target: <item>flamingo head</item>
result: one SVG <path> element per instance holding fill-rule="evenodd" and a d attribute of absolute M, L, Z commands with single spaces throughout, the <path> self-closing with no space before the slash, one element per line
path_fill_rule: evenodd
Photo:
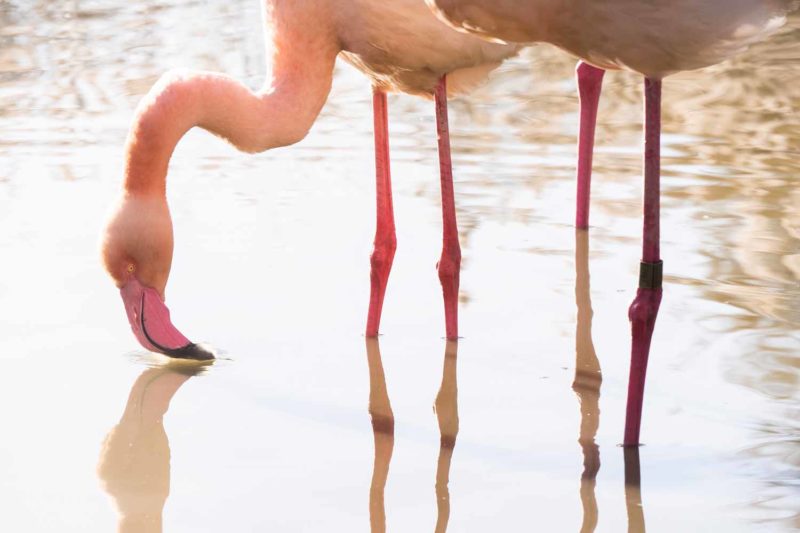
<path fill-rule="evenodd" d="M 119 289 L 131 327 L 140 344 L 147 349 L 178 358 L 207 360 L 215 358 L 206 348 L 191 342 L 172 324 L 169 311 L 164 302 L 164 292 L 171 266 L 173 247 L 173 236 L 171 218 L 165 197 L 125 193 L 113 211 L 103 235 L 101 253 L 105 268 Z"/>

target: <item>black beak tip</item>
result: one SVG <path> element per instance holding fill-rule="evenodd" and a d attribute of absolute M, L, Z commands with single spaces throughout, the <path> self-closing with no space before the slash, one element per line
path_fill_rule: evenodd
<path fill-rule="evenodd" d="M 214 353 L 207 347 L 201 344 L 191 343 L 183 347 L 175 349 L 170 349 L 164 350 L 164 354 L 170 357 L 178 359 L 201 361 L 210 361 L 215 359 Z"/>

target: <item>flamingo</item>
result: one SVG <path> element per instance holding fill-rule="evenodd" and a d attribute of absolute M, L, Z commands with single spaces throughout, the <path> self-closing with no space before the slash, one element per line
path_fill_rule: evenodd
<path fill-rule="evenodd" d="M 459 30 L 498 42 L 534 43 L 547 41 L 580 58 L 576 71 L 580 101 L 580 122 L 578 148 L 576 227 L 588 230 L 591 168 L 597 110 L 605 70 L 625 69 L 644 75 L 645 108 L 643 248 L 637 294 L 629 309 L 632 332 L 631 364 L 623 446 L 639 446 L 645 378 L 651 340 L 662 295 L 663 264 L 660 256 L 659 233 L 661 93 L 662 79 L 673 73 L 705 67 L 723 61 L 771 34 L 783 24 L 786 14 L 800 4 L 797 0 L 674 0 L 666 3 L 649 0 L 466 0 L 425 0 L 437 16 Z"/>
<path fill-rule="evenodd" d="M 170 156 L 182 136 L 194 126 L 206 129 L 246 152 L 259 152 L 296 143 L 305 137 L 325 102 L 331 87 L 335 59 L 340 55 L 372 79 L 376 154 L 377 225 L 371 261 L 371 291 L 366 331 L 368 338 L 378 334 L 382 305 L 396 246 L 390 176 L 386 93 L 394 90 L 435 99 L 443 211 L 443 247 L 437 268 L 443 291 L 447 339 L 457 339 L 457 300 L 461 257 L 454 202 L 447 116 L 447 96 L 468 90 L 521 46 L 496 44 L 455 31 L 440 21 L 418 0 L 383 2 L 376 0 L 264 0 L 262 12 L 272 71 L 262 89 L 254 92 L 238 81 L 221 73 L 175 70 L 163 75 L 139 104 L 126 141 L 123 191 L 107 224 L 101 244 L 103 264 L 120 291 L 132 331 L 144 348 L 178 358 L 213 359 L 212 351 L 191 342 L 173 325 L 164 295 L 173 255 L 173 230 L 166 198 L 166 179 Z"/>

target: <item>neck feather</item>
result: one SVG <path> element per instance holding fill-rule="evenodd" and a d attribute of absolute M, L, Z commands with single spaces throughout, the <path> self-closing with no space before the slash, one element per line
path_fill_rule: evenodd
<path fill-rule="evenodd" d="M 316 118 L 327 97 L 330 88 L 334 63 L 339 50 L 338 41 L 330 28 L 320 27 L 319 21 L 302 20 L 314 15 L 306 12 L 291 13 L 292 7 L 279 8 L 267 6 L 265 13 L 268 53 L 271 58 L 271 74 L 261 90 L 254 91 L 227 75 L 212 72 L 172 71 L 162 76 L 139 105 L 126 144 L 125 191 L 132 194 L 165 195 L 169 161 L 179 140 L 193 127 L 200 127 L 226 140 L 242 151 L 258 152 L 295 143 L 304 137 Z"/>

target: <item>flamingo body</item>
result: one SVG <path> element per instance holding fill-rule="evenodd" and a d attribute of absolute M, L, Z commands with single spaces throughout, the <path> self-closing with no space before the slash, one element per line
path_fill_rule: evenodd
<path fill-rule="evenodd" d="M 448 75 L 448 94 L 464 93 L 485 79 L 489 72 L 521 49 L 520 45 L 490 43 L 451 29 L 435 18 L 422 2 L 415 0 L 394 0 L 390 3 L 371 0 L 357 0 L 350 2 L 338 2 L 337 25 L 343 59 L 365 73 L 379 90 L 430 96 L 441 77 Z"/>
<path fill-rule="evenodd" d="M 166 73 L 140 102 L 126 144 L 126 159 L 122 196 L 112 214 L 103 236 L 102 255 L 105 268 L 118 286 L 134 334 L 144 347 L 175 357 L 206 359 L 212 355 L 200 346 L 192 344 L 172 323 L 164 298 L 173 254 L 172 227 L 166 197 L 167 173 L 171 156 L 181 137 L 193 127 L 200 127 L 222 138 L 244 152 L 258 152 L 302 141 L 314 122 L 330 92 L 335 61 L 339 54 L 370 76 L 376 93 L 376 158 L 378 174 L 378 229 L 372 261 L 373 288 L 366 335 L 376 336 L 383 297 L 395 247 L 388 154 L 385 92 L 391 90 L 436 97 L 444 204 L 444 246 L 438 269 L 444 292 L 448 338 L 456 337 L 456 314 L 460 257 L 452 188 L 446 127 L 446 89 L 460 93 L 484 78 L 486 74 L 519 49 L 520 45 L 491 43 L 456 31 L 440 21 L 419 0 L 262 0 L 270 76 L 262 88 L 254 91 L 226 74 L 180 70 Z"/>
<path fill-rule="evenodd" d="M 652 79 L 661 79 L 676 72 L 701 68 L 718 63 L 738 53 L 777 30 L 785 21 L 785 14 L 798 4 L 795 0 L 671 0 L 667 2 L 643 0 L 426 0 L 440 18 L 456 28 L 491 40 L 522 43 L 547 42 L 557 46 L 599 68 L 632 70 Z"/>

